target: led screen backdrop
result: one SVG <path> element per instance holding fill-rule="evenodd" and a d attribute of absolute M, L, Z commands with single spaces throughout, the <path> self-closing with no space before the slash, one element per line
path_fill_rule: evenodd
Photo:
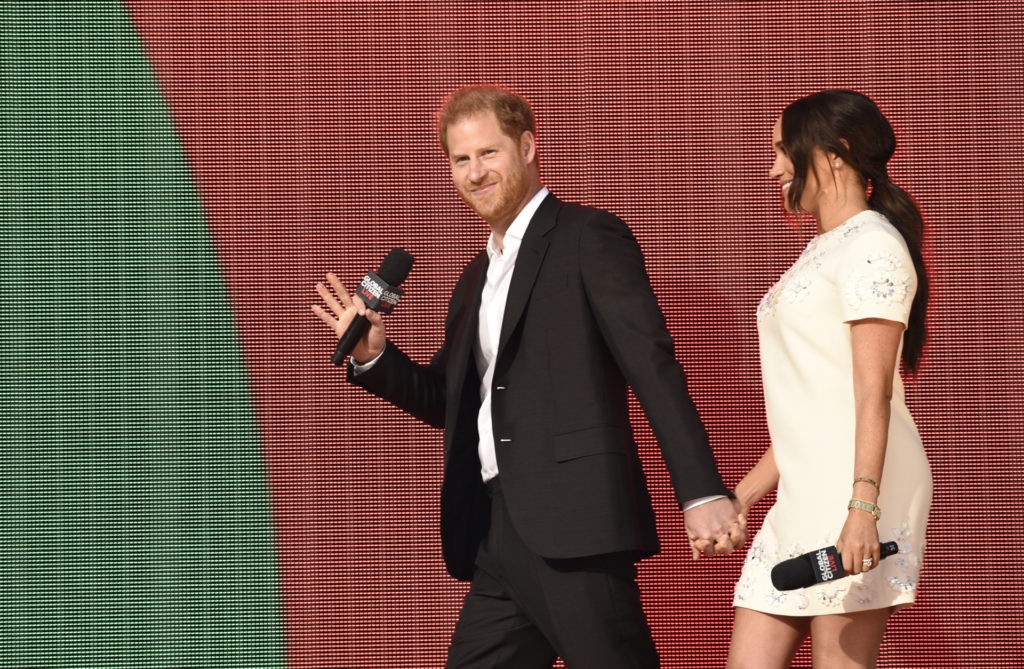
<path fill-rule="evenodd" d="M 853 87 L 875 97 L 894 123 L 900 144 L 890 173 L 916 196 L 925 212 L 933 286 L 930 350 L 908 393 L 934 468 L 936 490 L 919 604 L 895 617 L 882 650 L 883 667 L 1017 667 L 1024 652 L 1024 589 L 1016 555 L 1024 534 L 1019 508 L 1024 491 L 1024 264 L 1020 234 L 1024 176 L 1024 7 L 1015 2 L 566 3 L 101 1 L 5 3 L 0 13 L 0 333 L 0 667 L 182 667 L 423 668 L 440 666 L 465 588 L 445 576 L 438 547 L 441 434 L 347 385 L 329 361 L 333 338 L 310 311 L 315 283 L 334 270 L 351 285 L 396 245 L 418 258 L 390 331 L 394 340 L 421 361 L 436 350 L 448 292 L 488 232 L 457 200 L 433 132 L 434 111 L 452 87 L 484 81 L 505 83 L 533 100 L 538 115 L 543 177 L 559 196 L 615 211 L 631 224 L 639 240 L 728 485 L 735 484 L 766 447 L 753 315 L 759 298 L 803 248 L 813 229 L 782 217 L 776 188 L 768 181 L 771 124 L 788 101 L 826 86 Z M 665 550 L 641 566 L 641 586 L 665 667 L 708 668 L 725 662 L 732 591 L 743 554 L 693 564 L 663 466 L 638 406 L 633 408 Z M 806 648 L 794 666 L 810 666 Z"/>

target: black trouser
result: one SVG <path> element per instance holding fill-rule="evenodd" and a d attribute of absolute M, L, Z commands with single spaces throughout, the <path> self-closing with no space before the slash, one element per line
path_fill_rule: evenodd
<path fill-rule="evenodd" d="M 646 669 L 659 667 L 659 661 L 642 607 L 636 580 L 636 568 L 631 554 L 614 554 L 575 559 L 558 560 L 542 558 L 527 548 L 512 524 L 497 480 L 490 485 L 492 500 L 491 526 L 477 556 L 476 571 L 449 648 L 447 667 L 480 669 L 502 667 L 517 669 L 549 669 L 560 655 L 569 669 Z"/>

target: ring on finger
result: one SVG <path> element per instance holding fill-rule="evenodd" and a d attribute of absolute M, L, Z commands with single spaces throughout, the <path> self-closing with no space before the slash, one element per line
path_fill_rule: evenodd
<path fill-rule="evenodd" d="M 868 558 L 864 558 L 862 561 L 862 566 L 866 568 L 867 568 L 871 567 L 873 563 L 873 559 L 869 557 Z"/>

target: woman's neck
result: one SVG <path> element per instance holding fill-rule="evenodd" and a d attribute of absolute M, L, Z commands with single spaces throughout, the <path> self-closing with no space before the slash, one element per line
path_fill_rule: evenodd
<path fill-rule="evenodd" d="M 820 216 L 816 216 L 818 231 L 820 233 L 824 233 L 836 228 L 854 216 L 868 209 L 866 201 L 855 205 L 832 208 L 822 211 Z"/>
<path fill-rule="evenodd" d="M 818 210 L 815 214 L 819 233 L 823 233 L 832 230 L 862 211 L 869 209 L 865 192 L 857 185 L 840 182 L 840 186 L 836 191 L 827 194 L 819 204 Z"/>

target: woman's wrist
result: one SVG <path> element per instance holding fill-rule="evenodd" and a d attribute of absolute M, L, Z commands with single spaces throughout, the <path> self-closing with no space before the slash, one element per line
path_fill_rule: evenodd
<path fill-rule="evenodd" d="M 734 490 L 734 498 L 743 510 L 749 509 L 762 499 L 766 493 L 759 494 L 754 486 L 745 486 L 742 481 Z"/>
<path fill-rule="evenodd" d="M 873 487 L 878 491 L 880 491 L 880 486 L 877 479 L 872 477 L 866 476 L 861 475 L 854 478 L 854 484 L 865 483 Z"/>
<path fill-rule="evenodd" d="M 852 487 L 854 498 L 864 500 L 873 504 L 876 503 L 880 492 L 880 485 L 873 479 L 868 477 L 860 476 L 855 478 Z"/>
<path fill-rule="evenodd" d="M 881 514 L 881 510 L 875 503 L 854 497 L 850 499 L 848 506 L 848 510 L 856 510 L 868 513 L 874 517 L 877 522 L 880 518 Z"/>

